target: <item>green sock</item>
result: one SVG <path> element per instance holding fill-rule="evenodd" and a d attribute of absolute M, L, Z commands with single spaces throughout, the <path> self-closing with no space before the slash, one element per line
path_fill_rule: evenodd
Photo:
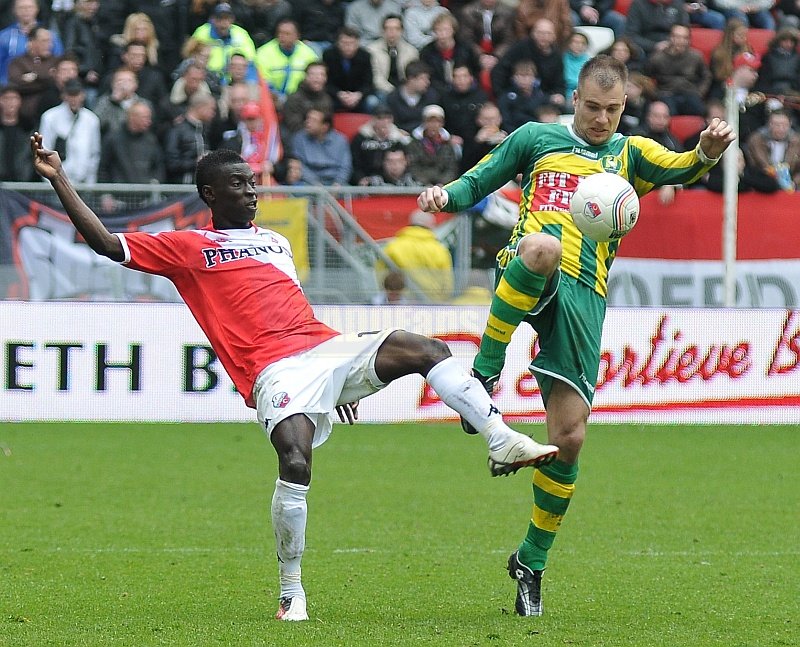
<path fill-rule="evenodd" d="M 515 257 L 508 265 L 496 287 L 492 300 L 488 320 L 481 341 L 480 349 L 474 360 L 473 366 L 477 372 L 486 377 L 492 377 L 500 374 L 504 365 L 506 349 L 513 333 L 525 317 L 537 304 L 546 285 L 547 277 L 529 270 L 519 257 Z"/>
<path fill-rule="evenodd" d="M 577 478 L 578 467 L 556 459 L 552 464 L 536 469 L 533 478 L 533 489 L 534 503 L 532 517 L 527 534 L 519 548 L 519 560 L 534 570 L 541 570 L 545 568 L 548 552 L 551 547 L 568 507 L 575 488 L 574 484 Z"/>

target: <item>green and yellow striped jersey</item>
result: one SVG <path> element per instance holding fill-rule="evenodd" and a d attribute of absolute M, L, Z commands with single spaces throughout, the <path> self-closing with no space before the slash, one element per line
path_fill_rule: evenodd
<path fill-rule="evenodd" d="M 647 138 L 616 134 L 604 145 L 590 145 L 575 134 L 571 126 L 559 124 L 544 124 L 531 122 L 519 128 L 461 177 L 445 186 L 449 197 L 445 210 L 452 213 L 465 210 L 522 173 L 522 196 L 519 208 L 519 219 L 511 235 L 510 243 L 515 243 L 526 234 L 542 232 L 556 236 L 562 243 L 561 270 L 593 288 L 602 296 L 606 296 L 608 273 L 621 241 L 599 243 L 582 235 L 573 222 L 569 212 L 570 199 L 580 179 L 599 172 L 614 172 L 627 179 L 640 197 L 659 186 L 696 182 L 713 164 L 703 164 L 695 151 L 676 153 Z M 508 250 L 501 250 L 497 260 L 502 267 L 508 260 Z"/>

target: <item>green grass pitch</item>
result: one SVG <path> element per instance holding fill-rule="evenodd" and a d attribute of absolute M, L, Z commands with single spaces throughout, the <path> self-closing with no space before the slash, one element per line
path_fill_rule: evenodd
<path fill-rule="evenodd" d="M 269 508 L 276 471 L 275 455 L 257 425 L 5 424 L 0 424 L 0 643 L 3 647 L 134 646 L 445 646 L 775 646 L 800 644 L 800 429 L 785 427 L 678 427 L 590 426 L 574 501 L 556 543 L 545 578 L 543 618 L 517 618 L 513 613 L 514 584 L 504 570 L 505 559 L 524 534 L 530 509 L 530 470 L 501 480 L 489 477 L 483 443 L 451 425 L 338 426 L 329 442 L 315 453 L 304 575 L 312 620 L 302 624 L 275 622 L 277 581 Z M 541 439 L 542 427 L 528 428 Z"/>

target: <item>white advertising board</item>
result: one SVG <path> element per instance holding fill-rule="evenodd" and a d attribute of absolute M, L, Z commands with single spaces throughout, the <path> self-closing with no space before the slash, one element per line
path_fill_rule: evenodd
<path fill-rule="evenodd" d="M 39 303 L 0 301 L 0 340 L 2 344 L 2 384 L 0 388 L 0 420 L 217 421 L 254 421 L 254 412 L 246 408 L 184 304 Z M 591 420 L 601 422 L 666 422 L 800 423 L 800 311 L 633 308 L 610 308 L 603 337 L 603 360 Z M 486 307 L 404 307 L 326 306 L 315 309 L 320 319 L 342 331 L 363 331 L 395 326 L 444 339 L 466 368 L 476 352 L 487 313 Z M 455 419 L 454 413 L 435 398 L 419 376 L 398 381 L 361 404 L 361 420 L 382 422 Z M 523 324 L 513 338 L 496 402 L 504 413 L 517 420 L 541 420 L 544 412 L 535 381 L 526 370 L 536 343 L 533 331 Z"/>

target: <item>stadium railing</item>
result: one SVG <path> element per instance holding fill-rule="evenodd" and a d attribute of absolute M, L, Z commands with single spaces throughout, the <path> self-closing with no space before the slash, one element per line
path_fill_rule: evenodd
<path fill-rule="evenodd" d="M 281 225 L 288 224 L 290 231 L 282 231 L 292 242 L 304 287 L 312 303 L 370 303 L 381 290 L 375 268 L 379 260 L 390 269 L 398 269 L 383 251 L 383 245 L 401 228 L 408 225 L 420 188 L 347 187 L 259 187 L 259 195 L 263 200 L 259 215 L 265 218 L 260 223 L 281 231 Z M 110 222 L 131 215 L 132 219 L 171 201 L 196 195 L 194 185 L 149 185 L 94 184 L 77 186 L 79 192 L 90 207 Z M 470 217 L 463 215 L 438 214 L 436 232 L 441 241 L 451 249 L 454 261 L 454 295 L 442 295 L 440 299 L 433 299 L 415 284 L 412 277 L 407 277 L 407 291 L 410 301 L 425 303 L 447 301 L 453 296 L 458 296 L 470 283 L 490 286 L 488 273 L 482 270 L 472 271 L 470 259 L 472 232 Z M 93 299 L 126 300 L 131 297 L 123 290 L 85 294 L 85 284 L 71 292 L 68 287 L 53 282 L 35 298 L 56 299 Z M 63 214 L 63 210 L 51 188 L 43 183 L 0 183 L 0 188 L 14 192 Z M 26 293 L 14 287 L 19 281 L 20 268 L 0 262 L 0 298 L 26 298 Z M 305 226 L 297 227 L 297 214 L 305 214 Z M 7 228 L 0 227 L 0 237 L 14 235 Z M 58 272 L 57 261 L 53 258 L 52 269 Z M 286 216 L 270 219 L 271 212 Z M 163 292 L 157 298 L 164 300 Z"/>

